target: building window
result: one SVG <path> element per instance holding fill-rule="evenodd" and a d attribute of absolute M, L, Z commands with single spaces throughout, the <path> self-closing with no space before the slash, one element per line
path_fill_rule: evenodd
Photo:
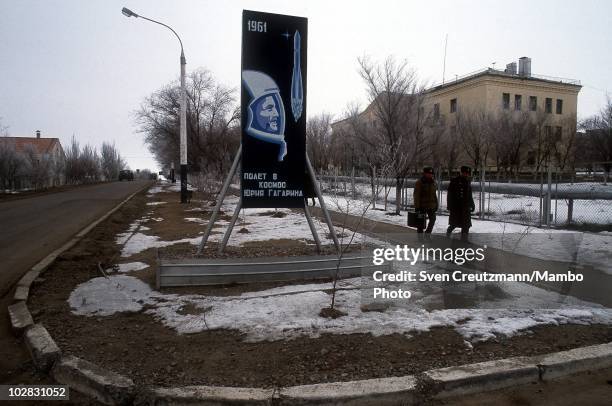
<path fill-rule="evenodd" d="M 505 109 L 509 109 L 510 99 L 510 94 L 508 93 L 503 93 L 502 98 L 503 104 L 503 108 Z"/>
<path fill-rule="evenodd" d="M 455 113 L 457 110 L 457 99 L 455 98 L 450 100 L 450 111 L 451 113 Z"/>
<path fill-rule="evenodd" d="M 562 139 L 562 127 L 560 126 L 556 126 L 555 129 L 554 141 L 556 142 L 560 142 Z"/>
<path fill-rule="evenodd" d="M 550 142 L 551 141 L 552 131 L 552 127 L 550 126 L 544 126 L 544 133 L 546 142 Z"/>
<path fill-rule="evenodd" d="M 545 105 L 545 112 L 548 113 L 552 113 L 552 98 L 546 98 Z"/>
<path fill-rule="evenodd" d="M 529 101 L 529 105 L 530 111 L 537 111 L 537 97 L 535 96 L 530 96 Z"/>
<path fill-rule="evenodd" d="M 440 107 L 439 103 L 435 103 L 433 107 L 434 107 L 433 111 L 434 119 L 437 120 L 440 118 Z"/>
<path fill-rule="evenodd" d="M 556 114 L 564 114 L 562 113 L 563 107 L 563 100 L 561 99 L 557 99 L 556 102 Z"/>
<path fill-rule="evenodd" d="M 522 95 L 515 95 L 515 110 L 520 111 L 522 106 Z"/>

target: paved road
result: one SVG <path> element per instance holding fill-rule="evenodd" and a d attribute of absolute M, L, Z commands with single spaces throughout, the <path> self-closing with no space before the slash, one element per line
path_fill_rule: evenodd
<path fill-rule="evenodd" d="M 144 181 L 118 182 L 79 187 L 62 192 L 37 195 L 22 199 L 0 202 L 0 383 L 50 384 L 49 378 L 35 373 L 29 355 L 20 341 L 12 336 L 6 307 L 12 302 L 12 285 L 36 263 L 61 246 L 82 229 L 103 215 L 131 194 L 139 190 L 150 182 Z"/>
<path fill-rule="evenodd" d="M 63 192 L 44 194 L 22 199 L 0 202 L 0 297 L 4 296 L 15 282 L 32 266 L 67 241 L 79 231 L 98 218 L 128 196 L 146 185 L 148 181 L 135 181 L 133 182 L 115 182 L 79 187 Z"/>

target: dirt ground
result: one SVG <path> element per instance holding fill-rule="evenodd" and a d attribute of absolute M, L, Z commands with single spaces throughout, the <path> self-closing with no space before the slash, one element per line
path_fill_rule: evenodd
<path fill-rule="evenodd" d="M 105 269 L 121 260 L 115 238 L 118 233 L 126 231 L 130 223 L 148 213 L 151 220 L 143 224 L 165 240 L 199 236 L 205 225 L 186 221 L 184 217 L 198 217 L 205 220 L 209 214 L 197 211 L 184 212 L 202 205 L 195 193 L 192 204 L 180 206 L 176 193 L 160 193 L 148 198 L 143 193 L 134 198 L 69 251 L 62 255 L 33 288 L 29 305 L 35 321 L 45 325 L 64 352 L 83 358 L 130 377 L 138 384 L 168 386 L 181 385 L 209 385 L 271 387 L 407 375 L 433 368 L 470 363 L 519 355 L 534 355 L 612 341 L 612 328 L 604 325 L 570 325 L 538 327 L 525 334 L 509 338 L 502 337 L 474 345 L 471 350 L 465 346 L 463 337 L 450 328 L 438 328 L 411 336 L 395 335 L 376 337 L 369 334 L 336 335 L 271 342 L 247 343 L 237 331 L 219 330 L 181 336 L 144 313 L 122 313 L 107 317 L 88 317 L 72 315 L 67 300 L 75 286 L 92 278 L 102 276 L 98 264 Z M 168 292 L 223 295 L 270 288 L 275 284 L 256 284 L 249 286 L 225 286 L 209 288 L 171 290 Z M 283 255 L 287 252 L 314 253 L 313 245 L 285 241 L 267 245 L 266 255 Z M 140 261 L 154 265 L 157 253 L 153 248 L 129 258 L 129 262 Z M 154 266 L 129 274 L 152 284 L 154 280 Z M 261 245 L 254 247 L 228 249 L 228 255 L 256 255 Z M 168 249 L 166 253 L 193 252 L 193 246 L 186 244 Z M 162 200 L 168 203 L 151 206 L 145 203 Z M 207 252 L 213 253 L 216 246 L 212 243 Z M 164 217 L 163 221 L 154 221 L 158 217 Z"/>

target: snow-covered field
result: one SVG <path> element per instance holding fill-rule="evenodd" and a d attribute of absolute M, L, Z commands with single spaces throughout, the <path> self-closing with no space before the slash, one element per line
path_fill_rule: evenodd
<path fill-rule="evenodd" d="M 493 220 L 529 224 L 539 224 L 540 199 L 537 197 L 485 192 L 485 209 L 486 217 Z M 572 223 L 612 224 L 612 200 L 595 200 L 575 199 L 573 205 Z M 559 185 L 557 190 L 553 186 L 553 197 L 556 190 L 560 192 L 564 190 L 576 190 L 588 192 L 599 191 L 608 191 L 612 193 L 612 185 L 606 185 L 587 183 L 577 183 L 571 185 L 565 184 Z M 552 200 L 551 207 L 551 212 L 553 216 L 553 224 L 564 225 L 567 221 L 569 200 L 565 199 Z M 395 188 L 379 186 L 377 192 L 377 208 L 384 208 L 385 194 L 387 197 L 387 205 L 389 210 L 395 207 Z M 345 193 L 344 183 L 339 182 L 336 186 L 324 181 L 321 185 L 326 195 L 339 197 Z M 358 197 L 370 197 L 372 193 L 369 184 L 357 183 L 354 188 Z M 440 210 L 446 210 L 446 191 L 441 193 Z M 517 185 L 531 191 L 539 191 L 539 185 Z M 476 208 L 480 207 L 480 192 L 473 192 Z M 407 188 L 408 200 L 412 205 L 413 188 Z M 347 182 L 346 191 L 350 196 L 352 192 L 351 184 Z"/>
<path fill-rule="evenodd" d="M 612 274 L 612 234 L 605 232 L 600 233 L 578 232 L 564 230 L 543 228 L 503 221 L 484 220 L 472 219 L 471 235 L 470 240 L 475 243 L 505 250 L 540 259 L 560 261 L 574 261 L 582 265 L 589 265 L 608 273 Z M 325 199 L 329 210 L 360 216 L 365 213 L 365 217 L 376 221 L 405 226 L 407 221 L 406 212 L 402 211 L 402 216 L 392 216 L 381 210 L 373 210 L 370 202 L 362 199 L 353 200 L 336 195 L 326 194 Z M 448 225 L 448 215 L 438 214 L 433 232 L 444 234 Z M 388 210 L 392 211 L 391 205 Z"/>
<path fill-rule="evenodd" d="M 612 311 L 597 304 L 586 302 L 529 285 L 517 283 L 496 284 L 493 295 L 482 294 L 489 287 L 472 283 L 448 286 L 431 283 L 421 283 L 411 287 L 414 296 L 409 300 L 389 302 L 385 311 L 366 311 L 362 305 L 371 301 L 372 281 L 362 278 L 340 280 L 336 300 L 337 308 L 348 315 L 334 319 L 321 318 L 319 312 L 330 305 L 330 283 L 313 283 L 283 286 L 256 292 L 248 292 L 235 296 L 216 296 L 167 294 L 153 290 L 147 283 L 129 274 L 145 268 L 146 264 L 131 261 L 119 264 L 117 273 L 109 269 L 109 276 L 94 278 L 77 286 L 68 300 L 74 314 L 86 316 L 107 316 L 121 312 L 145 312 L 166 326 L 183 334 L 218 329 L 233 329 L 246 334 L 246 339 L 252 341 L 292 339 L 299 336 L 316 337 L 326 333 L 337 334 L 370 333 L 374 335 L 405 334 L 427 330 L 436 326 L 451 326 L 469 342 L 488 339 L 498 334 L 511 336 L 531 327 L 548 324 L 612 324 Z M 273 239 L 310 240 L 310 230 L 303 215 L 280 209 L 284 216 L 259 215 L 270 209 L 248 209 L 243 212 L 229 243 L 236 246 L 251 241 L 264 242 Z M 127 232 L 117 236 L 116 243 L 122 247 L 122 257 L 126 258 L 145 249 L 186 242 L 198 245 L 200 237 L 165 242 L 141 224 L 153 218 L 155 207 L 150 212 L 132 224 Z M 610 233 L 583 235 L 579 243 L 585 248 L 580 252 L 587 260 L 604 261 L 598 256 L 604 249 L 609 256 Z M 528 227 L 519 225 L 475 220 L 474 232 L 529 234 Z M 367 204 L 329 196 L 328 201 L 330 208 L 360 214 Z M 366 210 L 366 218 L 404 225 L 405 217 L 389 216 L 377 210 Z M 466 303 L 465 308 L 448 308 L 447 295 L 454 292 Z M 227 213 L 232 213 L 238 199 L 228 197 L 222 209 Z M 316 221 L 323 243 L 330 244 L 324 225 Z M 562 242 L 562 232 L 535 231 Z M 184 214 L 186 221 L 200 223 L 194 215 L 198 210 L 190 210 Z M 441 271 L 433 264 L 421 263 L 416 265 L 429 272 Z M 444 216 L 440 216 L 435 231 L 443 231 L 446 223 Z M 163 191 L 164 187 L 155 187 L 148 192 L 152 196 Z M 530 245 L 535 254 L 546 248 Z M 248 228 L 249 233 L 236 233 L 242 227 Z M 212 235 L 211 240 L 218 240 L 221 235 Z M 398 271 L 407 264 L 397 263 Z M 220 226 L 228 223 L 220 220 Z M 366 238 L 360 234 L 357 240 Z M 156 221 L 164 220 L 155 216 Z"/>

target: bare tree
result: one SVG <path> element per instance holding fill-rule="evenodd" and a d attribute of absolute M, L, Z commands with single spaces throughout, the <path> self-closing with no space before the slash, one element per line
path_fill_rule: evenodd
<path fill-rule="evenodd" d="M 531 148 L 533 152 L 534 165 L 533 178 L 535 179 L 545 165 L 551 161 L 552 154 L 554 150 L 555 140 L 553 136 L 550 117 L 550 114 L 546 113 L 541 109 L 538 109 L 532 117 L 531 127 L 532 137 Z"/>
<path fill-rule="evenodd" d="M 490 116 L 484 109 L 471 110 L 465 109 L 460 109 L 455 116 L 455 123 L 457 131 L 463 150 L 475 168 L 477 169 L 486 164 L 492 142 L 493 133 L 492 129 L 494 125 Z"/>
<path fill-rule="evenodd" d="M 69 184 L 73 184 L 80 183 L 82 180 L 84 175 L 79 161 L 80 151 L 80 146 L 78 142 L 74 136 L 71 139 L 70 145 L 65 151 L 66 157 L 65 170 L 66 182 Z"/>
<path fill-rule="evenodd" d="M 386 167 L 386 155 L 384 150 L 385 146 L 380 140 L 373 120 L 368 120 L 367 115 L 359 113 L 359 105 L 354 103 L 348 105 L 346 110 L 343 129 L 340 133 L 333 135 L 334 140 L 342 140 L 332 149 L 337 153 L 343 153 L 345 150 L 344 146 L 349 143 L 355 147 L 355 152 L 356 158 L 360 164 L 360 168 L 365 162 L 365 168 L 368 174 L 370 182 L 372 201 L 372 207 L 376 209 L 376 197 L 378 193 L 376 189 L 376 177 L 380 175 L 380 171 L 382 167 Z"/>
<path fill-rule="evenodd" d="M 66 151 L 65 172 L 66 182 L 70 184 L 76 184 L 92 182 L 100 180 L 101 172 L 100 158 L 95 148 L 89 145 L 85 145 L 82 149 L 79 143 L 73 135 L 69 148 Z"/>
<path fill-rule="evenodd" d="M 563 119 L 562 126 L 565 130 L 562 134 L 562 139 L 554 144 L 555 151 L 555 155 L 559 168 L 563 171 L 569 166 L 572 170 L 572 174 L 576 173 L 574 171 L 576 159 L 577 129 L 577 123 L 576 116 L 574 115 Z"/>
<path fill-rule="evenodd" d="M 108 181 L 117 180 L 119 176 L 119 172 L 127 166 L 125 162 L 117 150 L 114 143 L 112 144 L 104 142 L 101 149 L 101 169 L 103 177 Z"/>
<path fill-rule="evenodd" d="M 31 187 L 37 190 L 42 189 L 47 187 L 49 183 L 52 163 L 50 158 L 45 154 L 39 154 L 33 145 L 25 145 L 23 152 L 23 156 L 25 164 L 22 173 L 29 183 L 30 183 Z"/>
<path fill-rule="evenodd" d="M 235 90 L 216 82 L 210 72 L 204 69 L 199 69 L 190 73 L 186 78 L 187 98 L 187 114 L 188 162 L 194 171 L 212 169 L 222 172 L 231 164 L 231 159 L 239 145 L 239 132 L 238 125 L 240 113 L 236 103 Z M 137 124 L 141 132 L 145 134 L 145 141 L 158 162 L 163 168 L 168 168 L 174 163 L 178 168 L 179 148 L 179 136 L 180 84 L 176 81 L 161 88 L 145 99 L 140 108 L 135 114 Z"/>
<path fill-rule="evenodd" d="M 367 57 L 359 58 L 359 72 L 365 83 L 375 118 L 375 131 L 376 139 L 384 148 L 387 160 L 393 163 L 391 176 L 396 180 L 396 214 L 400 214 L 401 200 L 401 191 L 404 179 L 412 166 L 417 167 L 424 158 L 423 154 L 430 149 L 424 138 L 424 126 L 427 118 L 423 110 L 424 94 L 424 86 L 420 84 L 415 70 L 409 67 L 406 61 L 398 63 L 391 55 L 381 64 L 374 63 Z"/>
<path fill-rule="evenodd" d="M 594 157 L 600 161 L 604 171 L 604 183 L 607 184 L 607 180 L 612 169 L 612 98 L 608 97 L 606 104 L 601 110 L 599 114 L 594 115 L 580 122 L 580 128 L 586 132 L 586 138 L 589 145 L 594 153 Z"/>
<path fill-rule="evenodd" d="M 332 115 L 328 113 L 321 113 L 309 118 L 306 125 L 306 136 L 308 153 L 312 160 L 313 167 L 319 169 L 326 168 L 330 162 L 331 144 L 331 127 Z"/>
<path fill-rule="evenodd" d="M 529 112 L 514 112 L 504 111 L 495 118 L 495 136 L 493 139 L 495 147 L 495 152 L 498 170 L 503 169 L 510 179 L 513 177 L 517 178 L 521 167 L 524 153 L 533 134 L 533 124 Z"/>
<path fill-rule="evenodd" d="M 25 163 L 22 156 L 16 151 L 15 144 L 7 139 L 8 135 L 7 127 L 3 127 L 0 121 L 0 182 L 2 190 L 13 190 L 17 188 L 17 181 L 20 174 L 23 171 Z"/>

